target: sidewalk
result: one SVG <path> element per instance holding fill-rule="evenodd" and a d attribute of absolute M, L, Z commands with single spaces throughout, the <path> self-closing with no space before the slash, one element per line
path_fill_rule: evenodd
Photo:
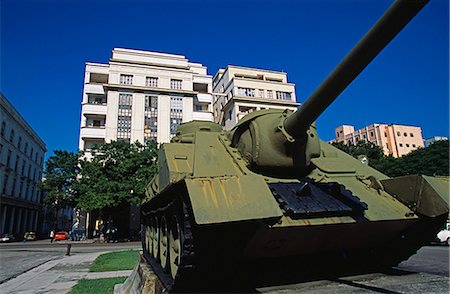
<path fill-rule="evenodd" d="M 89 265 L 100 255 L 110 251 L 104 252 L 76 254 L 70 256 L 66 256 L 59 259 L 50 261 L 43 264 L 8 281 L 0 286 L 0 293 L 66 293 L 81 279 L 92 279 L 125 276 L 129 276 L 132 271 L 126 271 L 94 273 L 88 272 Z"/>

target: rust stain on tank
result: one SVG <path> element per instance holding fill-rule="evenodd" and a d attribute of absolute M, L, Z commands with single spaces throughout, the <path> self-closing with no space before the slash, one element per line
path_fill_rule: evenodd
<path fill-rule="evenodd" d="M 211 180 L 204 180 L 208 186 L 209 190 L 210 199 L 211 199 L 216 208 L 218 208 L 220 207 L 216 191 L 213 184 Z"/>
<path fill-rule="evenodd" d="M 228 198 L 228 193 L 226 191 L 225 185 L 224 183 L 225 179 L 219 179 L 219 185 L 224 199 L 227 207 L 233 206 L 229 204 L 231 203 L 230 202 Z"/>

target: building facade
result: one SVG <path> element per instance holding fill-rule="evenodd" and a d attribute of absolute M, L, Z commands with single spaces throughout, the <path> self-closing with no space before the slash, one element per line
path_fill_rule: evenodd
<path fill-rule="evenodd" d="M 0 94 L 1 99 L 0 120 L 1 125 L 0 132 L 0 190 L 1 194 L 0 203 L 0 234 L 22 234 L 27 231 L 37 231 L 38 227 L 38 218 L 42 211 L 42 193 L 39 188 L 39 184 L 42 180 L 42 176 L 44 160 L 44 155 L 46 151 L 46 146 L 42 139 L 36 134 L 30 126 L 4 96 Z"/>
<path fill-rule="evenodd" d="M 89 152 L 92 145 L 117 140 L 124 140 L 130 142 L 138 141 L 144 143 L 148 140 L 154 140 L 160 143 L 168 142 L 175 134 L 177 126 L 183 122 L 195 120 L 213 121 L 212 104 L 212 77 L 207 74 L 207 68 L 201 64 L 191 62 L 182 55 L 169 54 L 118 48 L 112 50 L 112 56 L 108 64 L 86 63 L 82 104 L 79 144 L 79 149 Z"/>
<path fill-rule="evenodd" d="M 384 124 L 373 124 L 355 131 L 354 126 L 348 125 L 343 125 L 336 128 L 336 138 L 332 141 L 341 142 L 345 144 L 355 144 L 362 140 L 372 143 L 381 147 L 385 155 L 389 156 L 390 155 L 397 158 L 407 154 L 416 149 L 424 146 L 421 127 L 392 124 L 390 125 Z"/>
<path fill-rule="evenodd" d="M 434 136 L 429 138 L 428 138 L 424 140 L 425 147 L 427 147 L 431 145 L 433 143 L 437 141 L 441 141 L 446 140 L 448 141 L 448 137 L 444 136 Z"/>
<path fill-rule="evenodd" d="M 242 117 L 251 112 L 263 109 L 290 109 L 295 111 L 300 104 L 296 102 L 295 85 L 287 81 L 287 74 L 283 72 L 235 66 L 230 65 L 225 69 L 220 69 L 214 77 L 213 82 L 214 101 L 213 105 L 214 115 L 214 121 L 222 126 L 227 130 L 232 129 Z"/>

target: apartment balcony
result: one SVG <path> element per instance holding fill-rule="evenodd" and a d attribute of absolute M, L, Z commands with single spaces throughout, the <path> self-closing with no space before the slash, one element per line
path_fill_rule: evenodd
<path fill-rule="evenodd" d="M 197 97 L 198 102 L 205 103 L 212 103 L 213 101 L 213 96 L 210 94 L 202 93 L 198 93 L 196 99 Z"/>
<path fill-rule="evenodd" d="M 80 131 L 80 137 L 83 139 L 88 138 L 97 139 L 101 139 L 106 137 L 106 131 L 104 126 L 99 126 L 101 127 L 82 127 Z"/>
<path fill-rule="evenodd" d="M 87 104 L 87 103 L 82 105 L 82 114 L 84 115 L 88 114 L 101 115 L 106 115 L 107 113 L 107 105 L 105 104 Z"/>
<path fill-rule="evenodd" d="M 211 121 L 213 121 L 213 114 L 211 112 L 195 111 L 193 113 L 193 120 Z"/>
<path fill-rule="evenodd" d="M 85 84 L 84 89 L 85 93 L 88 94 L 105 94 L 104 88 L 102 84 Z"/>

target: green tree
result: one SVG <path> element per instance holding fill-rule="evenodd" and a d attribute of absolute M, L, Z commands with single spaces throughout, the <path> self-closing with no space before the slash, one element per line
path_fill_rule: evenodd
<path fill-rule="evenodd" d="M 80 178 L 76 186 L 78 193 L 77 201 L 78 207 L 90 210 L 101 210 L 110 207 L 115 207 L 123 203 L 138 204 L 143 199 L 146 186 L 151 178 L 156 173 L 157 147 L 155 142 L 151 141 L 145 146 L 138 142 L 132 144 L 122 141 L 115 141 L 110 143 L 99 145 L 94 147 L 93 158 L 90 160 L 84 159 L 80 160 Z"/>
<path fill-rule="evenodd" d="M 45 178 L 40 188 L 45 192 L 45 196 L 44 201 L 47 206 L 56 209 L 58 209 L 69 206 L 73 207 L 76 203 L 76 192 L 73 188 L 73 184 L 75 183 L 79 171 L 78 166 L 78 154 L 72 152 L 61 150 L 55 150 L 54 155 L 49 158 L 46 162 L 44 173 Z"/>
<path fill-rule="evenodd" d="M 383 172 L 392 177 L 405 175 L 420 174 L 432 176 L 434 175 L 447 176 L 449 175 L 449 140 L 439 141 L 435 142 L 426 148 L 419 148 L 404 156 L 399 158 L 384 162 L 382 168 Z"/>
<path fill-rule="evenodd" d="M 438 141 L 425 148 L 419 148 L 406 155 L 399 158 L 394 158 L 391 156 L 385 156 L 381 148 L 371 143 L 367 143 L 363 141 L 358 142 L 356 145 L 346 145 L 341 142 L 337 143 L 332 143 L 332 145 L 357 158 L 360 155 L 366 155 L 369 160 L 369 165 L 389 176 L 394 177 L 407 175 L 418 174 L 433 176 L 433 175 L 448 176 L 449 174 L 449 141 Z"/>

